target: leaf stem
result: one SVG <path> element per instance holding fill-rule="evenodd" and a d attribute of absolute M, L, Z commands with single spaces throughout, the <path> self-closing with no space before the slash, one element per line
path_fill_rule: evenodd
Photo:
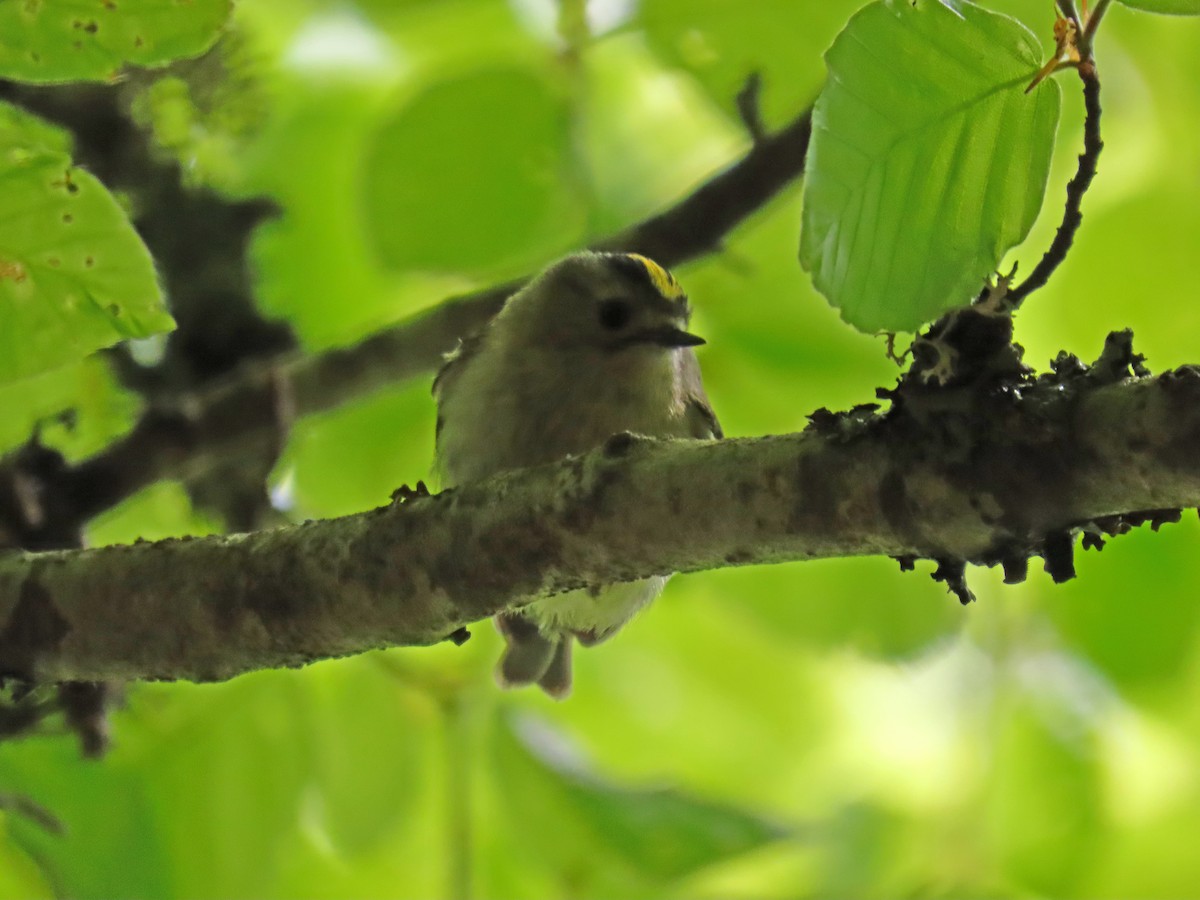
<path fill-rule="evenodd" d="M 1067 186 L 1067 197 L 1063 219 L 1049 248 L 1028 278 L 1010 292 L 1007 298 L 1014 311 L 1029 294 L 1045 285 L 1053 273 L 1064 260 L 1073 243 L 1074 237 L 1082 221 L 1081 203 L 1097 171 L 1097 159 L 1103 147 L 1100 129 L 1101 114 L 1099 78 L 1094 61 L 1088 58 L 1076 68 L 1082 81 L 1085 107 L 1084 138 L 1084 151 L 1080 154 L 1076 173 Z M 1096 12 L 1101 13 L 1103 6 L 1098 6 Z"/>
<path fill-rule="evenodd" d="M 1090 13 L 1078 41 L 1078 49 L 1084 61 L 1093 61 L 1092 46 L 1095 35 L 1106 11 L 1112 0 L 1099 0 Z"/>
<path fill-rule="evenodd" d="M 1079 33 L 1084 32 L 1084 27 L 1076 8 L 1073 0 L 1057 0 L 1057 5 L 1062 15 L 1073 23 L 1077 28 Z"/>

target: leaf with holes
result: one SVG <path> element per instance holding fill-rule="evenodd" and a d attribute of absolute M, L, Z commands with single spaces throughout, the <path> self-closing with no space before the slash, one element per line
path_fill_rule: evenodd
<path fill-rule="evenodd" d="M 172 328 L 149 254 L 118 203 L 92 175 L 72 165 L 66 135 L 46 123 L 8 105 L 0 104 L 0 381 L 7 381 L 68 363 L 125 338 L 143 337 Z"/>
<path fill-rule="evenodd" d="M 31 2 L 12 0 L 0 3 L 0 77 L 43 83 L 73 80 L 109 80 L 125 65 L 158 66 L 179 58 L 197 56 L 214 44 L 231 12 L 231 0 L 38 0 Z"/>
<path fill-rule="evenodd" d="M 1006 251 L 1026 237 L 1044 197 L 1060 103 L 1059 87 L 1048 81 L 1027 95 L 1023 89 L 1040 66 L 1041 49 L 1033 35 L 1014 20 L 967 3 L 879 1 L 864 8 L 851 20 L 826 55 L 829 77 L 814 109 L 814 132 L 808 155 L 800 257 L 818 289 L 861 331 L 910 331 L 947 310 L 967 303 L 997 266 Z"/>

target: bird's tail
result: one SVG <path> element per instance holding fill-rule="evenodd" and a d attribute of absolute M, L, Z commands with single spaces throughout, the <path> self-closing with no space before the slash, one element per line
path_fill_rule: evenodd
<path fill-rule="evenodd" d="M 518 612 L 506 612 L 495 616 L 495 622 L 507 645 L 500 659 L 495 672 L 497 682 L 504 688 L 523 687 L 537 683 L 550 697 L 563 700 L 570 692 L 572 683 L 571 670 L 571 636 L 567 634 L 548 636 L 542 633 L 537 624 Z"/>

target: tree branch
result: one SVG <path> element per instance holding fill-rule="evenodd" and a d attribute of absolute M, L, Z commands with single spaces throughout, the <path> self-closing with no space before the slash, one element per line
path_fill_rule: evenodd
<path fill-rule="evenodd" d="M 865 409 L 820 417 L 802 434 L 709 443 L 661 442 L 621 434 L 588 455 L 352 516 L 254 533 L 37 554 L 11 552 L 0 557 L 0 674 L 39 680 L 95 680 L 113 678 L 222 679 L 253 669 L 299 664 L 384 646 L 431 644 L 522 599 L 595 584 L 734 565 L 856 555 L 937 558 L 952 575 L 955 560 L 1021 569 L 1016 561 L 1063 550 L 1061 536 L 1075 528 L 1115 531 L 1111 517 L 1140 510 L 1200 505 L 1200 368 L 1186 367 L 1155 378 L 1115 376 L 1102 359 L 1092 370 L 1077 362 L 1068 377 L 1044 376 L 1015 390 L 941 389 L 925 398 L 907 393 L 882 415 Z"/>

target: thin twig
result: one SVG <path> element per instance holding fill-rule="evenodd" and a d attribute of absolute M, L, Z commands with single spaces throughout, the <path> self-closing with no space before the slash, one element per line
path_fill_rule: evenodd
<path fill-rule="evenodd" d="M 0 811 L 18 814 L 39 826 L 48 833 L 55 835 L 62 835 L 67 832 L 63 822 L 45 807 L 28 797 L 17 794 L 6 793 L 0 795 Z"/>
<path fill-rule="evenodd" d="M 1056 0 L 1056 3 L 1062 15 L 1073 23 L 1081 33 L 1084 27 L 1076 8 L 1073 0 Z"/>
<path fill-rule="evenodd" d="M 1025 297 L 1045 285 L 1052 274 L 1065 259 L 1082 220 L 1081 203 L 1097 171 L 1097 159 L 1103 147 L 1100 130 L 1101 112 L 1099 79 L 1094 61 L 1086 61 L 1077 67 L 1082 82 L 1085 107 L 1084 138 L 1084 152 L 1080 154 L 1076 173 L 1067 186 L 1067 200 L 1062 221 L 1049 248 L 1031 274 L 1021 284 L 1010 291 L 1007 298 L 1013 309 L 1018 308 Z"/>
<path fill-rule="evenodd" d="M 1090 11 L 1088 19 L 1078 41 L 1078 49 L 1083 59 L 1092 60 L 1092 46 L 1095 35 L 1106 11 L 1110 4 L 1111 0 L 1098 0 L 1094 8 Z"/>
<path fill-rule="evenodd" d="M 760 104 L 762 81 L 761 73 L 756 71 L 751 73 L 747 78 L 745 83 L 735 98 L 736 107 L 741 120 L 754 142 L 758 143 L 767 136 L 767 131 L 762 118 Z"/>

